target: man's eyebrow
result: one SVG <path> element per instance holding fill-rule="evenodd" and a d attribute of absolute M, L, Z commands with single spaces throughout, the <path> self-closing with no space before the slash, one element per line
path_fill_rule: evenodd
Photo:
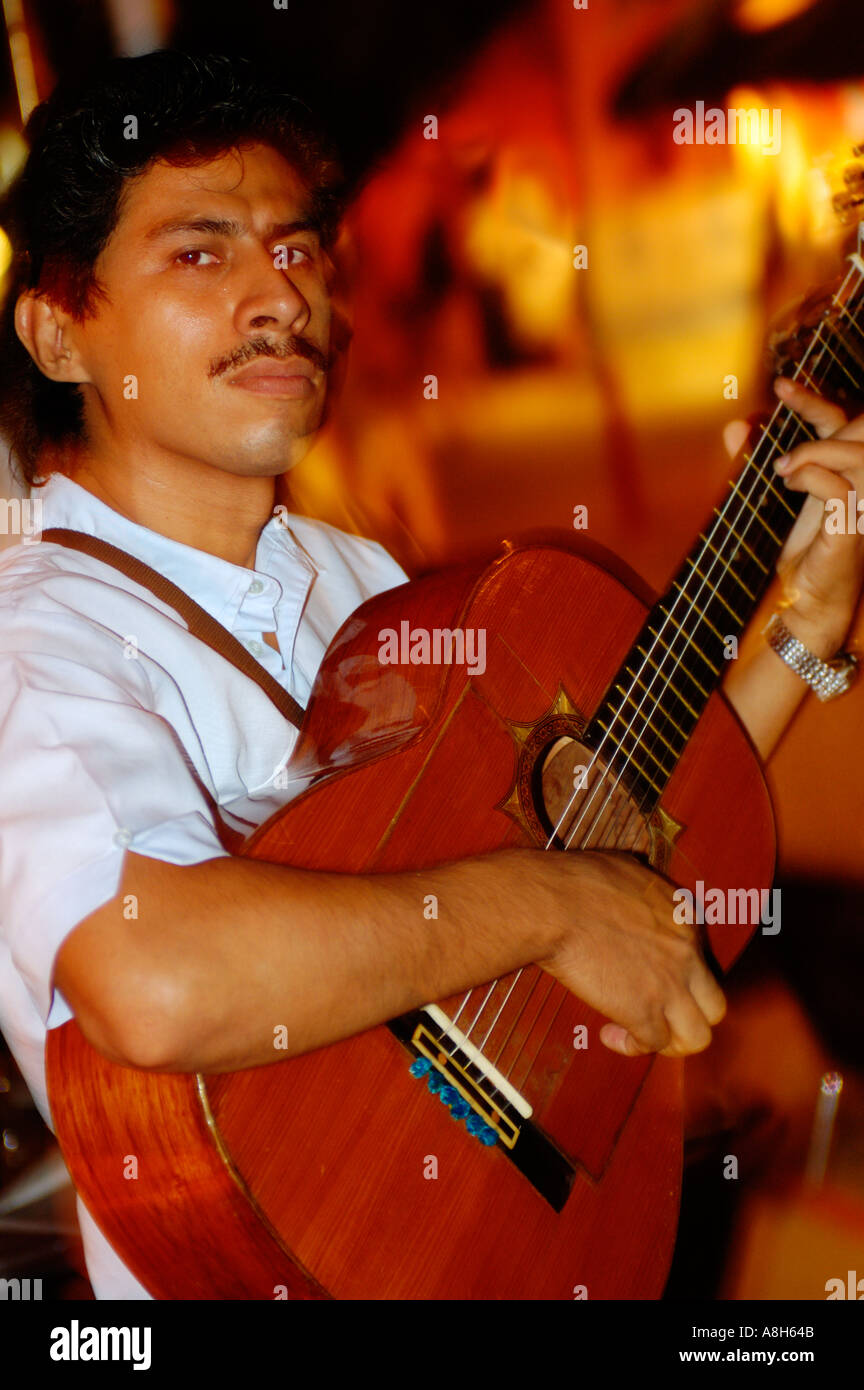
<path fill-rule="evenodd" d="M 152 242 L 179 233 L 199 233 L 235 237 L 245 235 L 248 229 L 244 224 L 233 219 L 204 217 L 200 218 L 181 217 L 167 220 L 151 228 L 145 235 L 145 241 Z M 321 229 L 319 220 L 310 215 L 292 220 L 271 224 L 267 229 L 266 240 L 291 236 L 299 232 L 311 231 L 320 237 Z"/>

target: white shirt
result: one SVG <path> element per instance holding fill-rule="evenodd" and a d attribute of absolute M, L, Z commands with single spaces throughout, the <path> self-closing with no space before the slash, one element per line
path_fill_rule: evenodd
<path fill-rule="evenodd" d="M 258 685 L 189 633 L 176 612 L 118 571 L 89 556 L 52 542 L 21 543 L 0 553 L 0 1026 L 45 1121 L 51 1126 L 44 1067 L 45 1034 L 73 1015 L 51 983 L 55 955 L 69 931 L 118 892 L 126 849 L 174 864 L 192 864 L 225 855 L 198 779 L 215 799 L 227 824 L 247 834 L 303 789 L 304 783 L 279 777 L 298 735 Z M 366 599 L 405 581 L 405 573 L 380 545 L 284 512 L 267 523 L 258 542 L 254 570 L 247 570 L 134 524 L 64 476 L 55 473 L 35 495 L 42 498 L 42 526 L 81 530 L 121 548 L 171 579 L 239 640 L 303 707 L 324 654 L 342 622 Z M 78 1207 L 90 1280 L 97 1298 L 149 1298 L 101 1234 L 79 1198 Z M 265 632 L 277 633 L 279 653 L 262 640 Z"/>

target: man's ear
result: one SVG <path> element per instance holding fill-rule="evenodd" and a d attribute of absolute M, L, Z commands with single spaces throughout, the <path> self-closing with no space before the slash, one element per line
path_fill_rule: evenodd
<path fill-rule="evenodd" d="M 48 299 L 29 289 L 21 294 L 16 303 L 14 321 L 17 334 L 41 372 L 51 380 L 80 384 L 90 380 L 74 342 L 72 318 Z"/>

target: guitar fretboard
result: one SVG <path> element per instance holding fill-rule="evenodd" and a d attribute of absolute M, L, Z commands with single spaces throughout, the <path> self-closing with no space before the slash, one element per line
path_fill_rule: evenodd
<path fill-rule="evenodd" d="M 654 605 L 586 731 L 586 741 L 599 752 L 616 780 L 619 774 L 644 809 L 656 806 L 707 702 L 737 651 L 737 642 L 772 579 L 778 557 L 807 494 L 788 490 L 772 467 L 778 458 L 801 442 L 816 438 L 816 430 L 786 407 L 779 405 L 768 422 L 754 428 L 743 450 L 744 467 L 722 504 L 715 508 L 667 590 Z M 845 279 L 809 339 L 808 346 L 791 375 L 822 395 L 860 396 L 864 389 L 864 324 L 858 324 L 864 264 L 856 254 Z"/>

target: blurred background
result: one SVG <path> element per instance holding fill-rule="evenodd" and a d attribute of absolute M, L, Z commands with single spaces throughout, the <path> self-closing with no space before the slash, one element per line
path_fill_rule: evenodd
<path fill-rule="evenodd" d="M 111 55 L 168 47 L 245 53 L 276 71 L 321 114 L 342 149 L 354 196 L 341 248 L 355 329 L 348 377 L 336 415 L 289 483 L 293 508 L 382 541 L 413 575 L 463 557 L 493 553 L 500 541 L 542 527 L 573 533 L 574 507 L 587 507 L 589 537 L 619 554 L 658 591 L 670 577 L 730 474 L 720 435 L 725 424 L 764 408 L 773 367 L 766 341 L 806 291 L 836 277 L 848 234 L 831 207 L 854 144 L 864 141 L 864 33 L 857 0 L 590 0 L 449 0 L 409 8 L 394 0 L 324 0 L 313 8 L 250 0 L 241 7 L 199 0 L 2 0 L 6 39 L 0 34 L 0 182 L 12 178 L 23 157 L 22 122 L 59 77 Z M 824 1298 L 826 1280 L 864 1269 L 864 1055 L 860 1002 L 864 968 L 864 682 L 834 705 L 810 699 L 767 770 L 778 816 L 782 933 L 756 939 L 729 988 L 733 1006 L 708 1053 L 688 1063 L 691 1110 L 681 1227 L 667 1298 Z M 42 1274 L 60 1297 L 87 1297 L 74 1238 L 74 1208 L 52 1145 L 7 1054 L 0 1055 L 0 1274 Z M 673 112 L 695 106 L 779 110 L 782 135 L 776 154 L 755 143 L 677 144 Z M 776 604 L 768 596 L 757 634 Z"/>

